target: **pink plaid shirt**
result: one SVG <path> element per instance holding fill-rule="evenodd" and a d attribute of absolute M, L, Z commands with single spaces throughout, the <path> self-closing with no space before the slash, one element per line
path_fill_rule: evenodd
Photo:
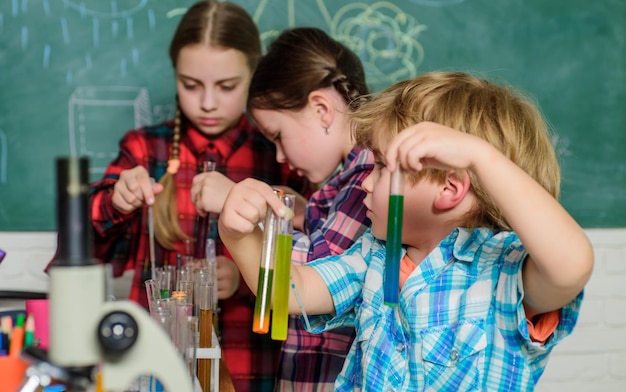
<path fill-rule="evenodd" d="M 340 254 L 351 246 L 354 242 L 370 225 L 363 202 L 365 194 L 361 186 L 362 181 L 368 176 L 374 166 L 373 154 L 361 148 L 354 148 L 343 163 L 342 169 L 328 180 L 309 200 L 306 211 L 305 233 L 295 232 L 292 260 L 298 263 L 303 263 L 327 256 Z M 342 328 L 320 334 L 312 334 L 306 331 L 300 317 L 292 316 L 289 321 L 288 339 L 283 343 L 279 365 L 277 385 L 280 391 L 333 391 L 335 379 L 340 372 L 354 337 L 354 328 Z"/>

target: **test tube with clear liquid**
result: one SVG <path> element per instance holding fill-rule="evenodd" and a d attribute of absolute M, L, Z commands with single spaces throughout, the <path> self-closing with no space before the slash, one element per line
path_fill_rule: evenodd
<path fill-rule="evenodd" d="M 195 263 L 201 268 L 206 265 L 206 245 L 209 233 L 209 225 L 211 221 L 209 212 L 203 217 L 198 217 L 197 226 L 197 231 L 195 249 L 194 253 Z M 203 161 L 203 173 L 214 171 L 216 170 L 216 161 Z"/>

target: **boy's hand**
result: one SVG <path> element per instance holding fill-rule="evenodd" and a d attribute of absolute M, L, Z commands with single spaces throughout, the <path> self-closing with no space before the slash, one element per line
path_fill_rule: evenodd
<path fill-rule="evenodd" d="M 402 131 L 387 145 L 386 158 L 387 168 L 392 172 L 398 163 L 403 170 L 418 172 L 425 168 L 450 169 L 471 169 L 475 158 L 481 154 L 481 149 L 488 145 L 485 141 L 479 138 L 436 123 L 428 122 L 421 122 Z"/>
<path fill-rule="evenodd" d="M 122 214 L 127 214 L 132 212 L 144 204 L 152 205 L 156 194 L 160 193 L 163 189 L 162 185 L 158 183 L 153 183 L 147 170 L 142 166 L 136 166 L 135 168 L 122 171 L 119 179 L 114 186 L 112 199 L 113 207 Z"/>
<path fill-rule="evenodd" d="M 235 184 L 234 182 L 222 174 L 216 171 L 197 174 L 193 179 L 191 190 L 191 198 L 196 210 L 200 216 L 206 216 L 207 213 L 221 213 L 227 196 L 231 189 Z"/>
<path fill-rule="evenodd" d="M 240 182 L 233 186 L 225 201 L 223 209 L 219 219 L 219 229 L 221 238 L 229 237 L 233 239 L 241 238 L 248 234 L 252 233 L 265 216 L 268 210 L 268 206 L 274 210 L 278 216 L 284 216 L 287 210 L 280 200 L 269 185 L 261 181 L 249 178 Z"/>
<path fill-rule="evenodd" d="M 273 188 L 277 189 L 281 189 L 284 193 L 289 194 L 295 195 L 294 215 L 293 222 L 293 226 L 295 230 L 303 231 L 304 229 L 305 213 L 308 200 L 300 194 L 291 188 L 287 186 L 281 185 L 274 185 Z"/>

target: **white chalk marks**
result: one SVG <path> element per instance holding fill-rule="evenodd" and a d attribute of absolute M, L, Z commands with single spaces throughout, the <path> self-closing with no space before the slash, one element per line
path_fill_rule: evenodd
<path fill-rule="evenodd" d="M 120 86 L 83 86 L 76 89 L 70 97 L 68 107 L 70 154 L 78 156 L 87 156 L 91 159 L 91 173 L 102 173 L 108 163 L 117 155 L 117 143 L 129 127 L 136 128 L 152 124 L 151 108 L 148 90 L 144 88 Z"/>

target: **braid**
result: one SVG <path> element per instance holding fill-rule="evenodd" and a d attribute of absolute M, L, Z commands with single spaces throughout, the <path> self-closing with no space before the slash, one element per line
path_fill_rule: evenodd
<path fill-rule="evenodd" d="M 362 92 L 355 88 L 346 75 L 342 74 L 334 77 L 331 81 L 333 86 L 342 96 L 348 105 L 352 110 L 356 110 L 360 106 L 363 101 L 364 96 Z"/>
<path fill-rule="evenodd" d="M 176 199 L 176 189 L 174 177 L 180 166 L 180 161 L 179 157 L 180 151 L 181 127 L 181 113 L 179 108 L 177 108 L 174 123 L 174 129 L 170 154 L 166 173 L 162 176 L 159 182 L 163 185 L 164 190 L 155 197 L 155 213 L 154 217 L 155 231 L 155 236 L 157 240 L 165 249 L 175 250 L 174 241 L 188 239 L 188 236 L 181 230 L 178 220 L 178 213 Z"/>

